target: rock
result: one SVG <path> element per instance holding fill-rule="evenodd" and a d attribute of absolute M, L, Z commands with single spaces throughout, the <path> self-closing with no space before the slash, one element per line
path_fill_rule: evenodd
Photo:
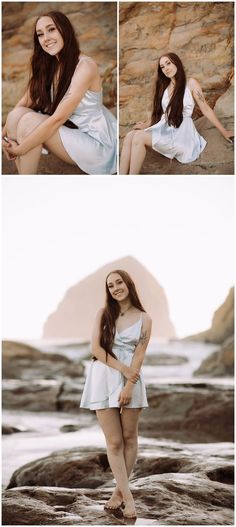
<path fill-rule="evenodd" d="M 144 410 L 141 414 L 139 428 L 141 435 L 157 438 L 164 437 L 182 441 L 195 442 L 224 441 L 233 441 L 233 413 L 233 389 L 229 387 L 215 386 L 207 382 L 205 383 L 194 384 L 188 383 L 174 386 L 168 385 L 164 385 L 157 387 L 152 386 L 147 388 L 147 392 L 149 404 L 149 410 Z"/>
<path fill-rule="evenodd" d="M 65 356 L 61 354 L 43 352 L 35 347 L 30 346 L 24 343 L 13 341 L 3 341 L 3 378 L 27 380 L 36 379 L 51 379 L 81 377 L 84 373 L 84 367 L 82 363 L 76 363 Z"/>
<path fill-rule="evenodd" d="M 79 406 L 83 387 L 83 383 L 67 381 L 68 382 L 61 382 L 58 380 L 48 380 L 28 381 L 12 380 L 3 382 L 3 407 L 6 409 L 19 409 L 23 408 L 28 411 L 56 411 L 77 412 L 80 410 Z"/>
<path fill-rule="evenodd" d="M 66 433 L 75 432 L 79 430 L 80 428 L 80 426 L 79 425 L 69 424 L 67 425 L 63 425 L 60 429 L 61 432 Z"/>
<path fill-rule="evenodd" d="M 56 452 L 51 455 L 41 459 L 36 460 L 27 464 L 15 471 L 7 488 L 26 486 L 55 486 L 71 488 L 96 488 L 112 478 L 107 457 L 105 453 L 95 453 L 85 456 L 81 459 L 80 449 L 73 449 Z"/>
<path fill-rule="evenodd" d="M 199 341 L 210 342 L 218 344 L 222 344 L 229 338 L 233 336 L 234 332 L 234 288 L 231 288 L 228 295 L 226 299 L 220 307 L 216 311 L 213 316 L 211 328 L 205 331 L 198 334 L 187 337 L 188 340 L 194 340 Z"/>
<path fill-rule="evenodd" d="M 3 381 L 2 395 L 3 403 L 3 407 L 6 409 L 20 409 L 35 411 L 55 411 L 58 409 L 57 404 L 57 399 L 60 393 L 61 383 L 55 380 L 39 381 L 26 381 L 12 380 L 10 381 Z"/>
<path fill-rule="evenodd" d="M 175 525 L 229 525 L 233 524 L 233 506 L 234 502 L 233 489 L 231 485 L 210 479 L 203 470 L 197 472 L 185 470 L 183 463 L 179 465 L 180 470 L 172 472 L 159 472 L 150 474 L 148 468 L 153 467 L 153 459 L 150 459 L 142 469 L 148 473 L 139 477 L 133 476 L 131 482 L 131 489 L 135 500 L 139 523 L 143 525 L 149 523 Z M 38 486 L 31 483 L 31 485 L 12 488 L 5 491 L 3 501 L 3 525 L 20 525 L 25 524 L 32 525 L 49 524 L 66 525 L 89 525 L 124 524 L 121 509 L 114 514 L 107 514 L 103 509 L 105 503 L 110 496 L 113 489 L 105 485 L 95 489 L 81 488 L 69 488 L 54 486 Z M 84 468 L 86 472 L 86 459 L 84 459 Z M 187 459 L 187 463 L 191 466 L 191 460 Z"/>
<path fill-rule="evenodd" d="M 145 358 L 145 365 L 152 366 L 165 366 L 165 365 L 169 366 L 180 365 L 190 361 L 189 360 L 188 358 L 183 356 L 172 355 L 168 353 L 158 353 L 154 354 L 147 354 Z"/>
<path fill-rule="evenodd" d="M 13 426 L 8 426 L 10 425 L 3 424 L 2 427 L 2 434 L 5 435 L 9 435 L 15 433 L 24 432 L 28 430 L 22 428 L 21 429 Z"/>
<path fill-rule="evenodd" d="M 116 73 L 115 69 L 116 63 L 116 3 L 103 4 L 97 3 L 95 10 L 93 1 L 75 5 L 65 2 L 60 2 L 55 8 L 55 3 L 37 4 L 30 5 L 26 3 L 22 4 L 20 9 L 13 10 L 13 6 L 9 6 L 6 2 L 3 8 L 2 26 L 3 38 L 3 62 L 2 66 L 3 72 L 3 117 L 4 121 L 9 112 L 22 96 L 27 86 L 29 61 L 32 51 L 32 30 L 36 17 L 51 9 L 58 9 L 68 16 L 74 26 L 82 52 L 91 56 L 97 62 L 104 81 L 103 87 L 104 91 L 104 104 L 110 108 L 116 106 Z M 77 173 L 72 166 L 69 173 L 72 174 Z M 56 174 L 61 172 L 47 172 Z"/>
<path fill-rule="evenodd" d="M 145 308 L 152 318 L 152 337 L 174 338 L 175 334 L 175 329 L 170 319 L 168 303 L 165 292 L 154 277 L 141 263 L 131 256 L 118 259 L 100 268 L 95 272 L 85 278 L 72 287 L 66 292 L 64 297 L 60 302 L 54 313 L 49 316 L 44 325 L 43 338 L 81 337 L 86 339 L 91 337 L 92 325 L 98 310 L 104 305 L 105 293 L 105 279 L 108 273 L 115 269 L 123 269 L 130 273 L 136 285 Z"/>
<path fill-rule="evenodd" d="M 221 350 L 212 353 L 203 361 L 199 367 L 194 373 L 195 376 L 201 375 L 202 376 L 214 377 L 229 376 L 234 376 L 234 340 L 231 336 L 226 341 Z"/>

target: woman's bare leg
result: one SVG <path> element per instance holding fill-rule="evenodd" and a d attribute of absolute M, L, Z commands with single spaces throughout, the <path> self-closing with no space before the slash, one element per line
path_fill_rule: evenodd
<path fill-rule="evenodd" d="M 31 110 L 27 107 L 20 106 L 15 108 L 8 114 L 6 122 L 7 134 L 7 135 L 10 139 L 17 140 L 17 128 L 19 121 L 25 113 L 27 113 Z M 15 161 L 18 172 L 19 172 L 19 159 L 18 157 Z"/>
<path fill-rule="evenodd" d="M 132 139 L 131 154 L 130 169 L 129 174 L 139 174 L 144 160 L 146 155 L 146 146 L 152 146 L 152 136 L 150 131 L 136 131 Z"/>
<path fill-rule="evenodd" d="M 20 120 L 18 124 L 17 131 L 17 141 L 20 143 L 38 126 L 50 116 L 41 114 L 32 111 L 23 116 Z M 19 158 L 19 173 L 24 175 L 31 174 L 37 174 L 40 159 L 43 145 L 41 144 L 31 150 L 24 155 Z M 74 163 L 65 150 L 61 141 L 59 131 L 57 131 L 45 142 L 45 146 L 51 151 L 56 154 L 59 158 L 68 163 L 73 165 Z"/>
<path fill-rule="evenodd" d="M 122 148 L 120 156 L 120 164 L 119 173 L 120 175 L 124 175 L 129 174 L 130 163 L 131 155 L 132 140 L 135 133 L 135 130 L 131 130 L 133 131 L 128 132 L 124 139 Z"/>
<path fill-rule="evenodd" d="M 124 455 L 124 445 L 121 421 L 119 410 L 119 408 L 110 408 L 102 410 L 96 410 L 98 420 L 105 436 L 107 447 L 107 454 L 110 466 L 118 487 L 119 487 L 122 497 L 126 504 L 125 509 L 125 515 L 130 516 L 135 515 L 135 507 L 133 498 L 129 486 L 128 478 Z"/>
<path fill-rule="evenodd" d="M 131 474 L 137 457 L 138 441 L 138 423 L 141 410 L 140 408 L 135 409 L 123 408 L 121 416 L 121 420 L 122 432 L 124 444 L 124 455 L 128 479 Z M 122 494 L 117 484 L 110 501 L 112 503 L 117 504 L 117 508 L 121 504 L 122 500 Z"/>

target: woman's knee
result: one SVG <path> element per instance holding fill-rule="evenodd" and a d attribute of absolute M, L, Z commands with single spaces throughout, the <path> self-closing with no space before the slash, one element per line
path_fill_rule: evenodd
<path fill-rule="evenodd" d="M 123 431 L 123 439 L 125 447 L 129 447 L 132 448 L 137 446 L 137 433 L 135 432 L 130 433 L 130 432 Z"/>
<path fill-rule="evenodd" d="M 136 145 L 145 144 L 145 136 L 143 131 L 139 130 L 137 131 L 135 131 L 132 140 L 132 144 Z"/>
<path fill-rule="evenodd" d="M 122 437 L 117 437 L 111 438 L 108 440 L 107 441 L 107 448 L 112 454 L 118 453 L 122 450 L 124 445 Z"/>
<path fill-rule="evenodd" d="M 132 131 L 128 132 L 125 137 L 124 140 L 124 145 L 126 145 L 126 146 L 132 143 L 132 142 L 135 132 L 133 129 Z"/>
<path fill-rule="evenodd" d="M 16 136 L 16 132 L 17 124 L 24 114 L 29 112 L 29 108 L 23 107 L 19 106 L 21 107 L 17 107 L 10 111 L 7 117 L 6 122 L 7 130 L 9 135 L 13 135 Z"/>
<path fill-rule="evenodd" d="M 19 120 L 18 122 L 17 129 L 17 141 L 19 141 L 26 137 L 31 132 L 42 122 L 47 118 L 48 118 L 48 116 L 35 112 L 32 110 L 27 111 L 29 112 L 23 114 Z"/>

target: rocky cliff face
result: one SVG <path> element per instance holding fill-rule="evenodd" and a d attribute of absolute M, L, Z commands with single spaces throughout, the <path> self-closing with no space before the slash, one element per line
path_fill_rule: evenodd
<path fill-rule="evenodd" d="M 125 134 L 137 120 L 147 120 L 147 112 L 152 108 L 153 86 L 156 75 L 157 61 L 160 55 L 168 51 L 172 51 L 178 54 L 183 61 L 188 77 L 194 76 L 201 84 L 210 106 L 214 108 L 218 98 L 227 92 L 227 96 L 221 100 L 220 107 L 215 109 L 222 115 L 222 110 L 225 117 L 233 116 L 233 91 L 229 90 L 233 73 L 233 3 L 215 2 L 126 2 L 120 4 L 120 101 L 121 107 L 120 114 L 121 136 Z M 195 116 L 201 114 L 197 112 Z"/>
<path fill-rule="evenodd" d="M 231 288 L 225 301 L 215 312 L 213 316 L 211 328 L 198 334 L 188 337 L 189 340 L 209 342 L 222 345 L 221 349 L 213 353 L 203 361 L 199 368 L 195 371 L 195 375 L 220 376 L 234 375 L 234 288 Z"/>
<path fill-rule="evenodd" d="M 194 336 L 188 337 L 189 339 L 207 342 L 211 342 L 217 344 L 221 344 L 225 343 L 228 339 L 233 337 L 234 331 L 234 288 L 231 288 L 227 297 L 223 304 L 216 310 L 213 316 L 211 328 Z"/>
<path fill-rule="evenodd" d="M 45 2 L 41 3 L 35 2 L 10 2 L 3 5 L 2 29 L 3 39 L 3 119 L 5 120 L 7 114 L 22 96 L 27 85 L 29 72 L 29 63 L 32 52 L 33 32 L 33 25 L 38 16 L 51 10 L 59 10 L 68 16 L 74 27 L 78 38 L 82 52 L 89 55 L 96 60 L 104 80 L 104 104 L 111 108 L 115 106 L 116 100 L 116 3 L 112 2 Z"/>
<path fill-rule="evenodd" d="M 152 318 L 153 322 L 152 336 L 157 337 L 173 338 L 175 335 L 175 330 L 170 319 L 167 300 L 163 289 L 149 271 L 136 260 L 131 257 L 127 257 L 114 261 L 104 266 L 94 273 L 90 275 L 68 290 L 55 312 L 49 316 L 45 324 L 43 332 L 43 337 L 47 338 L 74 337 L 91 338 L 92 325 L 98 310 L 104 305 L 105 295 L 105 279 L 108 273 L 115 269 L 123 269 L 130 273 L 135 283 L 140 294 L 141 300 L 145 308 Z"/>

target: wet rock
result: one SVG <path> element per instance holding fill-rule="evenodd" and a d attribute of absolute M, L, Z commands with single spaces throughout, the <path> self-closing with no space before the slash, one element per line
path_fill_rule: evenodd
<path fill-rule="evenodd" d="M 224 376 L 234 376 L 234 338 L 229 337 L 225 343 L 221 350 L 212 353 L 203 361 L 199 367 L 194 373 L 195 376 L 219 377 Z"/>
<path fill-rule="evenodd" d="M 23 432 L 27 431 L 27 430 L 21 427 L 21 428 L 16 427 L 3 424 L 2 427 L 2 434 L 5 435 L 9 435 L 15 433 Z"/>
<path fill-rule="evenodd" d="M 131 483 L 131 489 L 134 496 L 139 521 L 144 525 L 151 520 L 159 524 L 178 525 L 233 525 L 233 490 L 231 486 L 213 481 L 198 474 L 179 474 L 163 474 L 144 477 Z M 103 509 L 105 502 L 110 496 L 113 489 L 109 488 L 92 490 L 88 489 L 70 489 L 54 487 L 29 487 L 25 486 L 8 490 L 4 493 L 3 504 L 3 525 L 20 525 L 24 524 L 33 525 L 48 524 L 67 525 L 81 525 L 90 524 L 94 525 L 119 524 L 127 523 L 123 520 L 121 509 L 116 515 L 106 513 Z"/>
<path fill-rule="evenodd" d="M 158 353 L 156 354 L 147 354 L 145 358 L 145 365 L 152 366 L 163 366 L 167 365 L 168 366 L 172 365 L 172 366 L 176 365 L 180 365 L 185 363 L 189 361 L 187 357 L 168 354 L 169 353 Z"/>
<path fill-rule="evenodd" d="M 57 411 L 57 399 L 60 393 L 61 383 L 55 380 L 39 381 L 32 381 L 30 382 L 14 380 L 3 381 L 3 389 L 2 393 L 3 405 L 4 409 L 20 409 L 35 411 Z"/>
<path fill-rule="evenodd" d="M 65 356 L 60 354 L 44 352 L 36 348 L 20 342 L 10 341 L 3 341 L 3 378 L 8 379 L 20 379 L 24 380 L 39 379 L 52 379 L 78 377 L 84 375 L 84 367 L 82 363 L 76 363 Z"/>
<path fill-rule="evenodd" d="M 224 441 L 233 441 L 234 430 L 233 423 L 233 388 L 229 388 L 205 383 L 194 384 L 189 383 L 174 386 L 168 385 L 156 387 L 148 387 L 147 391 L 149 404 L 149 409 L 145 410 L 141 413 L 139 429 L 141 434 L 146 436 L 158 438 L 162 437 L 176 439 L 193 442 Z"/>
<path fill-rule="evenodd" d="M 61 432 L 66 433 L 75 432 L 79 430 L 81 426 L 72 424 L 66 424 L 68 425 L 63 425 L 60 429 Z"/>
<path fill-rule="evenodd" d="M 41 459 L 36 460 L 27 464 L 15 471 L 7 488 L 26 486 L 57 486 L 71 488 L 96 488 L 112 478 L 107 457 L 105 453 L 94 453 L 81 458 L 80 449 L 73 449 L 56 452 L 51 455 Z"/>

